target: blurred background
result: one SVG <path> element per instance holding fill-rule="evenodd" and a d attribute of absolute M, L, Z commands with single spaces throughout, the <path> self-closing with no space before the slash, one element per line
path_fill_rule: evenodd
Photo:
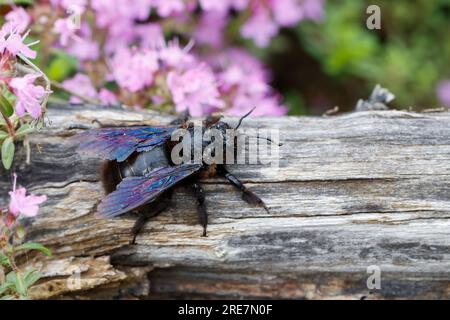
<path fill-rule="evenodd" d="M 70 93 L 100 100 L 103 104 L 118 103 L 176 113 L 189 108 L 196 116 L 218 111 L 231 114 L 241 114 L 254 105 L 262 106 L 258 115 L 318 115 L 336 106 L 343 112 L 353 109 L 358 99 L 367 98 L 375 85 L 380 84 L 395 94 L 394 108 L 410 108 L 414 110 L 450 106 L 450 0 L 370 0 L 226 0 L 222 1 L 194 0 L 144 0 L 140 1 L 88 0 L 69 1 L 61 0 L 40 1 L 36 0 L 9 1 L 3 0 L 1 22 L 5 24 L 14 20 L 27 21 L 26 27 L 31 29 L 26 42 L 41 41 L 31 47 L 38 52 L 35 62 L 55 84 L 52 99 L 69 99 L 73 102 L 81 101 Z M 190 76 L 202 83 L 216 82 L 197 91 L 212 93 L 207 97 L 186 97 L 191 93 L 179 88 Z M 367 7 L 375 4 L 381 8 L 381 30 L 370 30 L 366 27 Z M 142 60 L 149 48 L 158 53 L 159 61 L 142 72 Z M 200 72 L 185 61 L 200 61 L 207 64 L 208 74 Z M 152 74 L 152 78 L 144 81 L 132 78 Z M 179 72 L 174 81 L 168 81 L 170 72 Z M 80 14 L 78 22 L 71 20 L 78 9 Z M 28 18 L 18 11 L 25 8 Z M 14 95 L 4 94 L 14 100 Z"/>
<path fill-rule="evenodd" d="M 259 52 L 269 64 L 274 73 L 274 86 L 283 92 L 291 114 L 320 114 L 334 105 L 338 105 L 342 111 L 353 108 L 358 99 L 367 97 L 377 82 L 397 95 L 393 105 L 397 108 L 408 108 L 419 109 L 450 105 L 450 87 L 445 79 L 450 79 L 450 0 L 411 0 L 382 1 L 327 0 L 325 7 L 325 14 L 323 20 L 319 22 L 304 21 L 294 29 L 284 30 L 270 46 L 270 53 Z M 381 30 L 367 30 L 366 25 L 366 8 L 372 4 L 377 4 L 381 10 Z"/>

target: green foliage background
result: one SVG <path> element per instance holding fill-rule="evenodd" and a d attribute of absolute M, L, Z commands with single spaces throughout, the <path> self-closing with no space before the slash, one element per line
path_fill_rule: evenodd
<path fill-rule="evenodd" d="M 379 83 L 388 88 L 397 96 L 395 104 L 399 109 L 411 106 L 418 108 L 438 107 L 439 103 L 436 94 L 436 88 L 439 81 L 450 78 L 450 0 L 379 0 L 375 1 L 343 0 L 328 0 L 326 6 L 326 18 L 320 23 L 306 22 L 301 23 L 295 33 L 296 40 L 306 53 L 318 63 L 318 73 L 323 73 L 332 86 L 340 88 L 342 92 L 350 92 L 349 97 L 345 103 L 344 109 L 352 107 L 358 98 L 367 96 L 375 84 Z M 285 96 L 293 114 L 314 113 L 314 99 L 307 99 L 302 105 L 298 105 L 308 93 L 291 80 L 292 87 L 284 82 L 281 86 L 281 91 L 294 93 Z M 367 6 L 377 4 L 381 9 L 381 30 L 370 30 L 366 28 L 366 21 L 369 16 L 366 12 Z M 316 81 L 314 72 L 308 72 L 297 76 L 309 78 L 312 82 Z M 272 52 L 279 50 L 276 40 L 272 47 Z M 291 44 L 284 50 L 293 50 L 292 37 L 290 37 Z M 315 85 L 324 86 L 322 77 Z M 334 99 L 328 99 L 328 103 L 332 104 Z M 282 75 L 278 74 L 275 76 L 282 79 Z M 310 109 L 305 109 L 306 104 Z"/>

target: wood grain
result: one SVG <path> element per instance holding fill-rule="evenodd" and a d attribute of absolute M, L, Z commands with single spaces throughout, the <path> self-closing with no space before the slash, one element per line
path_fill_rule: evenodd
<path fill-rule="evenodd" d="M 150 113 L 90 106 L 51 106 L 48 115 L 50 125 L 31 137 L 32 165 L 23 164 L 24 150 L 20 147 L 15 161 L 20 183 L 35 193 L 48 195 L 48 200 L 37 218 L 25 221 L 30 228 L 29 239 L 47 244 L 55 256 L 42 264 L 47 276 L 34 290 L 34 298 L 83 298 L 143 296 L 149 298 L 352 298 L 450 298 L 450 113 L 421 114 L 397 111 L 368 111 L 329 117 L 295 117 L 251 119 L 244 121 L 243 128 L 279 128 L 281 142 L 279 168 L 257 165 L 233 165 L 228 168 L 264 199 L 271 213 L 243 203 L 238 193 L 220 177 L 201 181 L 206 191 L 206 203 L 210 217 L 208 237 L 202 237 L 193 199 L 187 186 L 176 188 L 172 207 L 148 223 L 137 239 L 137 245 L 129 245 L 131 228 L 136 218 L 132 213 L 109 221 L 94 218 L 95 207 L 103 196 L 98 177 L 98 159 L 80 157 L 68 143 L 68 138 L 76 133 L 98 125 L 95 120 L 107 125 L 126 125 L 168 123 L 172 118 Z M 73 289 L 60 281 L 74 275 L 60 271 L 69 261 L 76 266 L 81 280 L 92 279 Z M 366 285 L 367 266 L 377 265 L 381 271 L 381 290 L 369 290 Z M 0 169 L 0 203 L 7 203 L 7 193 L 11 184 L 10 174 Z M 48 285 L 57 283 L 58 290 L 49 291 Z M 237 119 L 225 119 L 234 124 Z"/>

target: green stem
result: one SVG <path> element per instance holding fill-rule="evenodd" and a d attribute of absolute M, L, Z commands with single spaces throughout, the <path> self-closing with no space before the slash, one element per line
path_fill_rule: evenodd
<path fill-rule="evenodd" d="M 14 137 L 15 135 L 15 131 L 14 127 L 9 118 L 0 108 L 0 111 L 4 119 L 6 124 L 7 124 L 7 128 L 9 136 Z"/>

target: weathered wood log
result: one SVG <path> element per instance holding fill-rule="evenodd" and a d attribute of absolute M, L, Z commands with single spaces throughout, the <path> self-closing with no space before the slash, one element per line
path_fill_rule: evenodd
<path fill-rule="evenodd" d="M 98 178 L 98 159 L 82 157 L 67 142 L 69 137 L 82 130 L 98 126 L 94 119 L 104 124 L 125 125 L 167 123 L 172 119 L 157 114 L 89 106 L 53 106 L 48 113 L 49 125 L 30 137 L 32 156 L 30 165 L 24 164 L 24 150 L 20 147 L 15 161 L 20 183 L 36 194 L 47 194 L 48 199 L 38 217 L 27 221 L 30 240 L 41 242 L 50 247 L 54 254 L 52 258 L 35 257 L 46 276 L 32 291 L 34 298 L 113 297 L 182 298 L 186 297 L 221 298 L 450 298 L 450 113 L 421 114 L 397 111 L 362 112 L 330 117 L 295 117 L 248 119 L 243 125 L 248 128 L 278 128 L 283 144 L 279 168 L 244 165 L 230 166 L 230 170 L 265 200 L 271 213 L 243 203 L 238 192 L 220 178 L 203 180 L 210 220 L 208 237 L 201 237 L 194 202 L 187 187 L 176 188 L 173 207 L 148 223 L 134 245 L 130 245 L 130 230 L 136 218 L 132 213 L 109 221 L 94 218 L 95 207 L 103 195 Z M 367 289 L 367 266 L 377 265 L 381 272 L 381 289 Z M 7 204 L 7 193 L 11 185 L 10 173 L 0 169 L 0 203 Z"/>

